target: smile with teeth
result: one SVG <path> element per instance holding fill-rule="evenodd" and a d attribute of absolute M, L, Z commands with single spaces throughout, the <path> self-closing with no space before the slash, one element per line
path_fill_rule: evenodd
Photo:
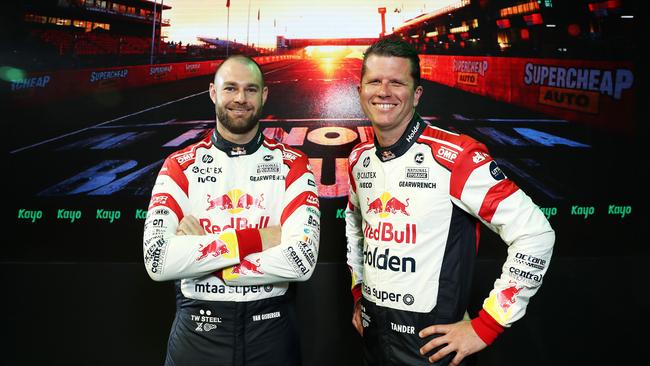
<path fill-rule="evenodd" d="M 382 103 L 374 103 L 375 106 L 382 110 L 389 110 L 395 107 L 398 104 Z"/>

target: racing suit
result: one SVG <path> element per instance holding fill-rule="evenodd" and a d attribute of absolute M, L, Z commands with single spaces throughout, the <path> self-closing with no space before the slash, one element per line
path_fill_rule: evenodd
<path fill-rule="evenodd" d="M 233 144 L 222 138 L 215 129 L 212 134 L 201 141 L 172 154 L 165 160 L 153 188 L 144 231 L 144 263 L 151 278 L 157 281 L 176 280 L 176 312 L 168 343 L 166 365 L 300 365 L 300 349 L 289 282 L 307 280 L 314 271 L 317 259 L 320 230 L 320 213 L 315 181 L 306 154 L 266 138 L 259 131 L 252 141 L 244 145 Z M 281 224 L 281 244 L 263 251 L 259 229 Z M 188 214 L 198 219 L 206 235 L 175 235 L 178 224 Z"/>
<path fill-rule="evenodd" d="M 376 141 L 361 143 L 352 150 L 349 159 L 350 192 L 346 216 L 346 233 L 348 240 L 348 263 L 352 276 L 352 291 L 355 302 L 361 298 L 364 351 L 364 360 L 371 365 L 429 365 L 426 356 L 419 355 L 419 349 L 432 338 L 420 339 L 418 332 L 429 325 L 454 323 L 463 319 L 468 304 L 474 263 L 478 248 L 480 222 L 497 233 L 509 247 L 508 255 L 499 277 L 478 315 L 471 323 L 480 338 L 489 345 L 503 329 L 524 315 L 527 303 L 540 286 L 551 257 L 554 240 L 554 232 L 540 209 L 503 173 L 482 144 L 465 135 L 460 135 L 431 126 L 415 114 L 404 133 L 393 146 L 380 147 Z M 452 353 L 437 364 L 448 364 L 453 357 Z"/>

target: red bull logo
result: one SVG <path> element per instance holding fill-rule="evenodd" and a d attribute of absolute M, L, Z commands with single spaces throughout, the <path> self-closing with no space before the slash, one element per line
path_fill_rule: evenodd
<path fill-rule="evenodd" d="M 211 220 L 207 218 L 200 218 L 199 222 L 202 228 L 208 233 L 212 234 L 216 234 L 228 229 L 232 229 L 239 230 L 251 228 L 259 229 L 268 227 L 270 216 L 260 216 L 257 222 L 250 222 L 247 218 L 243 217 L 230 217 L 229 221 L 228 221 L 222 225 L 217 224 L 213 224 Z"/>
<path fill-rule="evenodd" d="M 211 255 L 214 257 L 217 257 L 221 255 L 229 254 L 230 252 L 226 243 L 219 239 L 217 239 L 206 245 L 200 244 L 199 251 L 200 255 L 195 259 L 198 261 L 203 259 Z"/>
<path fill-rule="evenodd" d="M 366 213 L 370 213 L 379 214 L 380 218 L 384 218 L 392 214 L 401 214 L 406 216 L 410 216 L 406 208 L 409 206 L 409 198 L 406 199 L 405 203 L 395 197 L 391 196 L 391 194 L 387 192 L 383 192 L 381 196 L 372 201 L 371 202 L 369 196 L 367 199 L 367 205 L 368 207 Z"/>
<path fill-rule="evenodd" d="M 497 301 L 500 306 L 506 313 L 511 305 L 515 304 L 516 300 L 516 296 L 521 290 L 521 288 L 517 288 L 513 283 L 513 285 L 503 290 L 497 294 Z"/>
<path fill-rule="evenodd" d="M 264 273 L 259 270 L 260 262 L 259 257 L 254 263 L 245 259 L 242 260 L 240 264 L 233 266 L 231 274 L 238 274 L 242 275 L 253 274 L 263 275 Z"/>
<path fill-rule="evenodd" d="M 400 244 L 416 244 L 417 234 L 416 224 L 409 223 L 405 224 L 403 228 L 396 226 L 389 222 L 380 222 L 378 226 L 374 228 L 369 224 L 367 222 L 363 232 L 365 238 L 382 242 L 390 242 Z"/>
<path fill-rule="evenodd" d="M 233 189 L 222 195 L 214 198 L 210 195 L 207 195 L 207 201 L 208 205 L 206 210 L 209 210 L 217 208 L 221 210 L 226 210 L 232 214 L 237 214 L 244 210 L 248 210 L 253 208 L 264 209 L 262 203 L 264 200 L 264 194 L 260 194 L 259 197 L 255 197 L 238 189 Z"/>

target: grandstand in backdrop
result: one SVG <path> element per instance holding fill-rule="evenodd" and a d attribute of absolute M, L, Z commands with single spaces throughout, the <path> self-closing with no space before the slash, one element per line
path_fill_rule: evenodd
<path fill-rule="evenodd" d="M 460 0 L 445 8 L 420 15 L 387 32 L 387 36 L 406 39 L 417 48 L 421 54 L 492 56 L 603 60 L 608 59 L 629 59 L 635 56 L 638 36 L 633 15 L 639 13 L 634 8 L 638 4 L 633 0 Z"/>
<path fill-rule="evenodd" d="M 197 38 L 197 45 L 184 45 L 179 42 L 167 42 L 162 29 L 171 25 L 169 19 L 164 19 L 164 11 L 172 8 L 160 0 L 155 1 L 145 0 L 24 0 L 18 5 L 12 38 L 3 52 L 3 57 L 13 66 L 29 71 L 132 65 L 189 61 L 199 61 L 224 57 L 228 51 L 256 55 L 270 52 L 266 50 L 259 50 L 232 42 L 207 42 Z"/>

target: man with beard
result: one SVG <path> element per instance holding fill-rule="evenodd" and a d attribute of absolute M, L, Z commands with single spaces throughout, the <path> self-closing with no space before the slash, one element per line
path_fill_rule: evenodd
<path fill-rule="evenodd" d="M 165 365 L 298 365 L 302 363 L 290 282 L 307 280 L 315 268 L 318 250 L 320 219 L 319 204 L 314 177 L 305 154 L 263 136 L 259 121 L 268 92 L 259 65 L 246 56 L 232 56 L 220 65 L 209 88 L 210 96 L 216 107 L 216 127 L 210 136 L 170 155 L 165 161 L 153 188 L 144 233 L 144 263 L 149 276 L 156 281 L 174 280 L 176 284 L 176 313 L 168 343 Z"/>

